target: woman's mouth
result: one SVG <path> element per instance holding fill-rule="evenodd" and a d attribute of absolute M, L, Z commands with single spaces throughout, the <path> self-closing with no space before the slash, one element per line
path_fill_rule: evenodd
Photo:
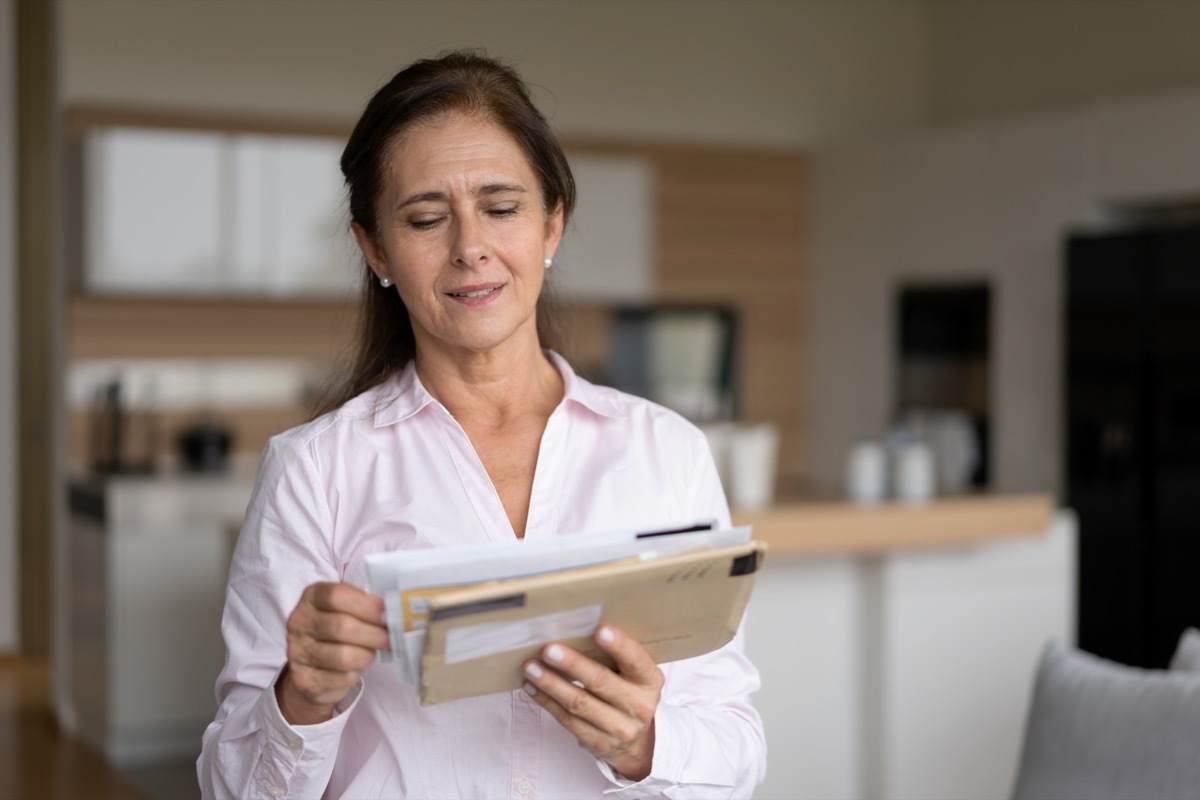
<path fill-rule="evenodd" d="M 495 301 L 505 284 L 499 283 L 497 284 L 480 284 L 460 286 L 453 290 L 445 294 L 458 304 L 470 307 L 483 307 Z"/>

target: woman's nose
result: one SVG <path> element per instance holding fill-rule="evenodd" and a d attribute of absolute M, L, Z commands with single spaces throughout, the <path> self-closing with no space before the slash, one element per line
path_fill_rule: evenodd
<path fill-rule="evenodd" d="M 479 222 L 468 216 L 457 218 L 453 227 L 454 236 L 451 255 L 453 263 L 462 266 L 473 266 L 487 260 L 488 253 L 485 236 Z"/>

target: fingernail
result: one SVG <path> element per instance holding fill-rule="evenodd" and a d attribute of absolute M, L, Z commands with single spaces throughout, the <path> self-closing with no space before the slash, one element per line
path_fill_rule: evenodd
<path fill-rule="evenodd" d="M 526 694 L 531 696 L 536 695 L 538 690 L 532 684 L 525 682 L 522 687 Z"/>
<path fill-rule="evenodd" d="M 612 629 L 606 626 L 599 628 L 597 633 L 597 637 L 600 642 L 606 644 L 612 644 L 615 640 L 615 635 Z"/>
<path fill-rule="evenodd" d="M 542 677 L 543 671 L 539 664 L 535 662 L 529 662 L 525 667 L 525 671 L 528 676 L 535 679 Z"/>
<path fill-rule="evenodd" d="M 561 662 L 565 655 L 563 650 L 558 644 L 553 644 L 546 649 L 545 654 L 548 659 L 554 662 Z"/>

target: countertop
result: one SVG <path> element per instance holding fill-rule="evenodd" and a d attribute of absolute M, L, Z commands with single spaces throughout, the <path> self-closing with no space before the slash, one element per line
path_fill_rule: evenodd
<path fill-rule="evenodd" d="M 865 506 L 827 500 L 784 502 L 762 511 L 733 513 L 734 524 L 753 524 L 755 538 L 766 542 L 773 556 L 867 555 L 922 548 L 959 545 L 1005 537 L 1041 535 L 1048 529 L 1056 507 L 1050 494 L 1013 494 L 1009 495 L 976 495 L 939 499 L 920 505 L 893 503 Z M 238 469 L 220 473 L 176 473 L 75 479 L 69 482 L 70 510 L 108 522 L 140 529 L 149 526 L 170 528 L 171 524 L 218 521 L 225 526 L 241 520 L 253 487 L 254 471 Z"/>
<path fill-rule="evenodd" d="M 770 556 L 867 555 L 922 548 L 962 545 L 1004 537 L 1042 535 L 1048 528 L 1056 508 L 1050 494 L 1014 494 L 1010 495 L 977 495 L 940 499 L 918 505 L 891 503 L 860 505 L 843 502 L 801 502 L 781 504 L 765 510 L 752 512 L 733 512 L 733 522 L 739 525 L 754 525 L 754 538 L 767 542 Z"/>
<path fill-rule="evenodd" d="M 181 530 L 192 524 L 220 529 L 240 523 L 253 490 L 255 472 L 238 469 L 219 472 L 166 472 L 151 474 L 82 475 L 67 480 L 69 512 L 102 521 L 114 529 L 128 532 L 152 529 L 166 531 Z"/>

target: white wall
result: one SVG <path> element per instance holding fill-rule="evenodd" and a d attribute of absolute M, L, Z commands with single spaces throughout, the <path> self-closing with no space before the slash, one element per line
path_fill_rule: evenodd
<path fill-rule="evenodd" d="M 19 642 L 18 595 L 18 575 L 16 467 L 17 452 L 16 415 L 18 376 L 16 358 L 16 242 L 16 170 L 11 168 L 16 164 L 16 98 L 15 83 L 16 61 L 15 2 L 4 0 L 0 4 L 0 162 L 8 166 L 0 172 L 0 654 L 17 649 Z"/>
<path fill-rule="evenodd" d="M 932 0 L 930 7 L 930 114 L 934 123 L 1084 106 L 1200 86 L 1200 47 L 1196 47 L 1196 33 L 1200 28 L 1200 4 L 1192 0 L 997 0 L 989 2 L 963 2 L 959 0 Z"/>
<path fill-rule="evenodd" d="M 903 280 L 987 278 L 993 283 L 991 399 L 996 487 L 1002 490 L 1058 490 L 1061 470 L 1061 247 L 1066 229 L 1094 224 L 1105 204 L 1200 197 L 1200 91 L 1096 106 L 1091 109 L 953 128 L 885 143 L 826 151 L 814 158 L 810 273 L 810 395 L 807 407 L 813 470 L 826 485 L 838 484 L 847 449 L 856 437 L 879 433 L 893 402 L 893 310 L 895 289 Z"/>
<path fill-rule="evenodd" d="M 61 0 L 60 7 L 61 85 L 64 102 L 99 102 L 268 113 L 315 114 L 353 120 L 372 91 L 410 60 L 460 46 L 484 46 L 492 53 L 516 62 L 555 125 L 565 132 L 587 135 L 794 146 L 846 136 L 910 127 L 925 118 L 926 6 L 917 2 L 776 2 L 772 0 L 641 0 L 637 3 L 436 0 L 385 2 L 354 0 L 239 0 L 233 3 L 198 0 Z"/>

